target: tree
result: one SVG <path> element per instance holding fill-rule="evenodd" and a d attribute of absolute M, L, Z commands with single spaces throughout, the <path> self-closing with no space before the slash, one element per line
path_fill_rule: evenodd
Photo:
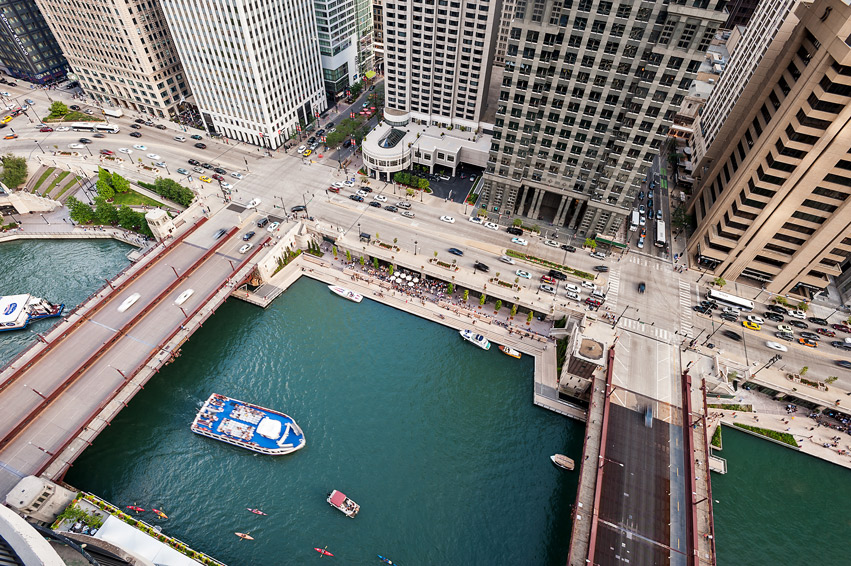
<path fill-rule="evenodd" d="M 115 195 L 115 192 L 112 187 L 108 182 L 103 182 L 99 179 L 97 182 L 97 192 L 98 196 L 104 199 L 109 200 L 113 199 Z"/>
<path fill-rule="evenodd" d="M 398 238 L 394 238 L 393 241 L 394 245 L 396 245 L 398 241 Z"/>
<path fill-rule="evenodd" d="M 54 101 L 51 105 L 49 109 L 50 113 L 48 118 L 57 118 L 65 116 L 69 111 L 68 107 L 63 103 L 58 101 Z"/>
<path fill-rule="evenodd" d="M 417 183 L 419 189 L 424 191 L 430 188 L 430 182 L 429 180 L 424 178 L 420 178 Z"/>
<path fill-rule="evenodd" d="M 718 277 L 714 279 L 714 284 L 720 287 L 726 286 L 726 282 L 722 277 Z"/>
<path fill-rule="evenodd" d="M 364 256 L 360 256 L 359 262 L 362 268 L 365 264 L 365 260 Z"/>
<path fill-rule="evenodd" d="M 486 302 L 487 298 L 486 294 L 483 293 L 481 296 L 479 301 L 480 305 L 480 306 L 484 306 L 484 305 Z"/>
<path fill-rule="evenodd" d="M 117 220 L 120 227 L 131 230 L 139 225 L 139 214 L 127 206 L 123 206 L 117 209 Z"/>
<path fill-rule="evenodd" d="M 94 214 L 91 207 L 72 196 L 67 200 L 66 205 L 70 212 L 71 220 L 79 224 L 88 224 L 93 220 Z"/>
<path fill-rule="evenodd" d="M 514 220 L 512 224 L 513 226 L 518 227 L 522 226 L 522 220 L 518 218 Z"/>
<path fill-rule="evenodd" d="M 373 264 L 375 269 L 378 270 L 379 268 L 379 262 L 376 256 L 373 259 Z"/>
<path fill-rule="evenodd" d="M 807 312 L 809 308 L 809 306 L 807 302 L 803 301 L 802 302 L 798 304 L 797 309 L 803 312 Z"/>
<path fill-rule="evenodd" d="M 0 174 L 0 180 L 8 187 L 13 189 L 18 187 L 26 181 L 28 174 L 26 160 L 22 157 L 18 157 L 8 154 L 0 158 L 3 170 Z"/>
<path fill-rule="evenodd" d="M 467 302 L 469 295 L 469 290 L 467 289 L 465 289 L 463 293 L 463 301 L 466 302 Z"/>
<path fill-rule="evenodd" d="M 395 268 L 393 264 L 390 264 L 389 267 L 389 275 L 391 276 L 394 274 Z"/>
<path fill-rule="evenodd" d="M 679 206 L 672 214 L 671 219 L 672 225 L 675 227 L 684 229 L 692 223 L 692 216 L 686 213 L 685 207 Z"/>
<path fill-rule="evenodd" d="M 336 259 L 337 256 L 337 250 L 336 246 L 332 246 L 332 253 Z M 314 243 L 312 242 L 311 242 L 312 244 Z"/>
<path fill-rule="evenodd" d="M 527 317 L 527 323 L 531 323 L 532 320 L 535 312 L 530 310 Z"/>
<path fill-rule="evenodd" d="M 98 223 L 104 225 L 113 225 L 117 223 L 118 219 L 118 213 L 117 208 L 106 200 L 104 197 L 99 196 L 95 198 L 95 205 L 94 216 Z"/>
<path fill-rule="evenodd" d="M 130 191 L 130 185 L 129 181 L 117 173 L 114 173 L 113 172 L 111 182 L 113 190 L 117 193 L 126 193 Z"/>
<path fill-rule="evenodd" d="M 502 305 L 502 301 L 499 299 L 495 302 L 495 306 L 494 307 L 496 312 L 497 312 L 501 309 Z"/>
<path fill-rule="evenodd" d="M 482 217 L 486 217 L 488 214 L 488 212 L 486 208 L 482 207 L 483 208 L 480 208 L 477 214 L 478 216 Z"/>
<path fill-rule="evenodd" d="M 451 295 L 454 291 L 454 283 L 449 283 L 447 290 L 449 295 Z"/>
<path fill-rule="evenodd" d="M 597 241 L 591 238 L 586 238 L 584 244 L 585 247 L 589 247 L 593 250 L 595 250 L 597 246 Z"/>
<path fill-rule="evenodd" d="M 511 309 L 510 311 L 510 315 L 512 319 L 517 313 L 518 307 L 516 303 L 514 304 L 513 304 Z"/>
<path fill-rule="evenodd" d="M 350 251 L 348 250 L 346 250 L 346 258 L 348 262 L 350 262 L 352 261 L 352 257 Z"/>
<path fill-rule="evenodd" d="M 804 375 L 808 372 L 808 366 L 803 366 L 800 371 L 799 374 L 799 375 L 803 376 Z"/>

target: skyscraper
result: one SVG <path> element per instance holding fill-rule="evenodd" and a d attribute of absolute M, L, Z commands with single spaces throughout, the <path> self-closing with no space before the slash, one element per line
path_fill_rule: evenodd
<path fill-rule="evenodd" d="M 690 87 L 711 40 L 726 17 L 723 0 L 616 3 L 604 0 L 580 0 L 571 4 L 553 0 L 517 1 L 510 26 L 493 138 L 481 201 L 492 212 L 516 214 L 577 229 L 582 234 L 614 234 L 620 228 L 653 160 L 663 146 L 674 117 Z"/>
<path fill-rule="evenodd" d="M 373 68 L 374 57 L 372 40 L 373 36 L 372 6 L 370 0 L 357 0 L 352 2 L 342 3 L 332 0 L 315 0 L 313 4 L 316 16 L 316 22 L 325 87 L 329 100 L 333 101 L 344 96 L 346 88 L 362 79 L 362 75 Z"/>
<path fill-rule="evenodd" d="M 35 83 L 42 84 L 64 77 L 68 66 L 56 40 L 34 0 L 0 0 L 0 56 L 0 61 L 9 75 Z"/>
<path fill-rule="evenodd" d="M 227 3 L 202 0 L 162 0 L 161 4 L 193 90 L 196 102 L 211 132 L 270 148 L 277 148 L 301 125 L 307 124 L 327 106 L 322 78 L 313 2 L 306 0 L 233 0 Z"/>
<path fill-rule="evenodd" d="M 182 98 L 189 95 L 189 88 L 159 5 L 155 2 L 136 0 L 121 2 L 109 0 L 36 0 L 79 82 L 88 95 L 102 102 L 161 117 L 174 113 Z"/>
<path fill-rule="evenodd" d="M 764 286 L 768 292 L 809 297 L 824 290 L 851 254 L 851 101 L 851 48 L 846 41 L 851 35 L 851 7 L 842 0 L 823 0 L 816 3 L 798 3 L 773 36 L 763 36 L 768 45 L 742 37 L 742 44 L 754 49 L 743 53 L 763 54 L 733 101 L 716 87 L 706 109 L 707 130 L 702 135 L 711 140 L 696 166 L 697 190 L 689 206 L 698 227 L 688 244 L 687 253 L 703 269 L 730 282 L 740 279 Z M 748 27 L 745 35 L 761 34 L 762 30 Z"/>

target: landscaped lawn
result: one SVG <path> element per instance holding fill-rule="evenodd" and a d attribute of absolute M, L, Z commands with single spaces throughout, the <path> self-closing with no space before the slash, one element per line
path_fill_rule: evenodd
<path fill-rule="evenodd" d="M 42 175 L 34 186 L 32 192 L 35 193 L 41 185 L 55 170 L 55 168 L 48 168 Z"/>
<path fill-rule="evenodd" d="M 43 195 L 46 196 L 50 194 L 50 193 L 57 184 L 61 182 L 64 178 L 70 174 L 70 171 L 63 171 L 58 174 L 48 186 L 46 190 L 44 191 Z"/>
<path fill-rule="evenodd" d="M 73 182 L 66 184 L 58 194 L 53 197 L 54 200 L 58 200 L 63 194 L 71 188 L 80 186 L 81 176 L 75 176 Z"/>
<path fill-rule="evenodd" d="M 52 118 L 48 117 L 41 118 L 43 123 L 51 123 L 67 121 L 74 122 L 79 122 L 94 121 L 101 122 L 105 120 L 97 116 L 87 114 L 83 112 L 75 111 L 71 111 L 61 117 Z"/>
<path fill-rule="evenodd" d="M 138 206 L 148 206 L 159 207 L 164 205 L 161 202 L 154 200 L 131 189 L 128 193 L 116 193 L 114 199 L 113 204 L 117 206 L 121 205 Z"/>

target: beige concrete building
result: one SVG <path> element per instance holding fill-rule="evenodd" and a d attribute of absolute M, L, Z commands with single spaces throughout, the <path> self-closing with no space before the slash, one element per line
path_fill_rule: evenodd
<path fill-rule="evenodd" d="M 689 257 L 702 268 L 729 281 L 738 280 L 760 284 L 772 293 L 810 296 L 828 287 L 830 277 L 840 274 L 840 265 L 851 253 L 851 211 L 848 204 L 851 187 L 851 49 L 845 39 L 851 36 L 851 7 L 839 0 L 797 4 L 768 46 L 754 46 L 762 58 L 735 100 L 729 100 L 726 108 L 713 109 L 713 100 L 707 106 L 709 117 L 726 116 L 718 126 L 713 120 L 706 129 L 702 117 L 700 135 L 710 134 L 711 142 L 695 153 L 697 189 L 689 207 L 697 222 L 697 229 L 688 244 Z M 735 65 L 738 48 L 729 66 Z M 747 43 L 750 26 L 742 40 Z M 723 92 L 720 83 L 715 92 Z"/>
<path fill-rule="evenodd" d="M 121 3 L 110 0 L 37 0 L 38 5 L 82 87 L 88 95 L 108 106 L 117 106 L 158 117 L 167 117 L 190 91 L 159 3 L 140 0 L 127 0 Z"/>

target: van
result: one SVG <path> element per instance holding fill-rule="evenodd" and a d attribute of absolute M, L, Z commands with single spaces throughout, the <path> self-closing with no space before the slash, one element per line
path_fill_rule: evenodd
<path fill-rule="evenodd" d="M 601 291 L 598 289 L 596 289 L 590 293 L 590 296 L 596 299 L 602 300 L 605 299 L 605 294 Z"/>

